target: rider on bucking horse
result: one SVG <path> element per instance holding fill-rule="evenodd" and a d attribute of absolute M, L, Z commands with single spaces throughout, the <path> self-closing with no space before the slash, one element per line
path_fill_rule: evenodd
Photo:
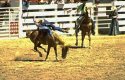
<path fill-rule="evenodd" d="M 38 32 L 39 31 L 37 38 L 38 37 L 42 34 L 40 33 L 43 32 L 47 33 L 48 36 L 53 37 L 52 35 L 52 31 L 50 30 L 56 30 L 62 32 L 66 32 L 67 34 L 67 31 L 62 29 L 61 28 L 56 26 L 49 22 L 45 19 L 35 19 L 35 18 L 34 16 L 33 20 L 35 24 L 37 27 Z M 46 37 L 46 35 L 43 36 Z"/>
<path fill-rule="evenodd" d="M 39 30 L 39 36 L 41 31 L 49 33 L 48 34 L 48 36 L 51 36 L 52 38 L 52 33 L 50 29 L 49 30 L 49 26 L 48 28 L 45 23 L 44 23 L 42 19 L 35 19 L 37 20 L 33 19 L 34 22 L 37 27 L 38 32 Z"/>
<path fill-rule="evenodd" d="M 84 16 L 86 16 L 84 15 L 89 13 L 86 11 L 87 5 L 86 7 L 86 2 L 89 0 L 81 0 L 81 2 L 82 4 L 77 7 L 77 13 L 80 12 L 81 12 L 79 17 L 76 22 L 76 27 L 75 25 L 76 31 L 80 32 L 79 31 L 79 28 L 82 22 L 85 18 Z M 91 20 L 93 27 L 92 26 L 93 30 L 92 28 L 92 34 L 95 35 L 95 30 L 94 32 L 95 28 L 95 24 L 93 20 L 91 18 Z"/>

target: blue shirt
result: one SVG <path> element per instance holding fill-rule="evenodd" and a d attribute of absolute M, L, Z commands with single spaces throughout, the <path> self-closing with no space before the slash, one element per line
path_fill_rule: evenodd
<path fill-rule="evenodd" d="M 36 26 L 40 29 L 50 29 L 45 25 L 47 24 L 43 22 L 42 24 L 39 23 L 38 25 L 34 19 L 33 20 Z"/>

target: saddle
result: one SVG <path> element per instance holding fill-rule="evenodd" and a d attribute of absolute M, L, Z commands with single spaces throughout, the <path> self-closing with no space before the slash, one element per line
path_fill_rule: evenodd
<path fill-rule="evenodd" d="M 83 17 L 77 21 L 75 29 L 76 27 L 76 29 L 80 28 L 80 26 L 83 22 L 84 24 L 82 25 L 89 26 L 93 25 L 92 24 L 90 16 L 87 20 L 85 19 L 87 18 Z M 88 25 L 86 25 L 86 24 L 87 24 Z"/>
<path fill-rule="evenodd" d="M 45 30 L 39 30 L 37 38 L 40 40 L 38 41 L 42 41 L 42 43 L 46 45 L 53 40 L 55 40 L 55 36 L 54 38 L 53 33 L 52 35 L 48 35 L 48 32 Z"/>

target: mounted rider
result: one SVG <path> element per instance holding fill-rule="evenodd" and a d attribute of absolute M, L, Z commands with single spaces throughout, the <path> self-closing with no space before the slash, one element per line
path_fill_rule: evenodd
<path fill-rule="evenodd" d="M 48 26 L 44 23 L 44 19 L 35 19 L 37 20 L 33 19 L 36 26 L 37 26 L 37 30 L 39 31 L 39 35 L 41 31 L 46 32 L 47 32 L 47 35 L 52 37 L 52 32 Z"/>
<path fill-rule="evenodd" d="M 52 35 L 52 31 L 50 30 L 57 30 L 61 32 L 66 32 L 67 34 L 67 31 L 62 29 L 61 28 L 56 26 L 49 22 L 45 19 L 37 19 L 33 18 L 33 20 L 36 26 L 37 26 L 37 30 L 39 31 L 38 38 L 40 34 L 41 36 L 41 32 L 46 32 L 48 36 L 53 37 Z M 44 37 L 46 36 L 45 34 Z"/>
<path fill-rule="evenodd" d="M 77 25 L 78 28 L 79 26 L 82 21 L 83 18 L 84 20 L 84 16 L 86 13 L 85 6 L 86 8 L 86 1 L 88 0 L 81 0 L 82 4 L 77 7 L 77 13 L 81 12 L 80 13 L 80 15 L 78 19 L 77 20 L 78 24 Z"/>
<path fill-rule="evenodd" d="M 81 2 L 82 4 L 77 7 L 77 13 L 81 12 L 80 13 L 80 15 L 76 22 L 76 27 L 75 25 L 76 31 L 80 32 L 79 31 L 79 28 L 82 22 L 85 18 L 85 16 L 84 18 L 85 14 L 88 14 L 87 8 L 88 9 L 86 5 L 86 2 L 89 0 L 81 0 Z M 92 34 L 95 35 L 95 30 L 94 32 L 95 26 L 94 22 L 91 18 L 91 20 L 93 27 L 92 26 L 93 30 L 92 28 Z"/>

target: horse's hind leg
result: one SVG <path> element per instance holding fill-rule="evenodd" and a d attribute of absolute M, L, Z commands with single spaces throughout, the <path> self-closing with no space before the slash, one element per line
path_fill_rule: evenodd
<path fill-rule="evenodd" d="M 89 44 L 89 48 L 91 48 L 91 33 L 88 33 Z"/>
<path fill-rule="evenodd" d="M 41 46 L 41 42 L 40 44 L 39 42 L 38 47 L 43 49 L 45 53 L 46 51 L 47 53 L 46 49 Z"/>
<path fill-rule="evenodd" d="M 79 33 L 78 26 L 78 22 L 76 20 L 75 25 L 75 31 L 76 41 L 75 45 L 78 46 L 78 31 Z"/>
<path fill-rule="evenodd" d="M 51 47 L 48 45 L 47 54 L 45 60 L 46 61 L 48 57 L 50 50 Z"/>
<path fill-rule="evenodd" d="M 78 35 L 79 29 L 76 29 L 75 31 L 76 41 L 75 45 L 78 46 Z"/>
<path fill-rule="evenodd" d="M 82 31 L 82 40 L 81 47 L 84 48 L 85 48 L 84 41 L 86 33 Z"/>
<path fill-rule="evenodd" d="M 57 54 L 57 46 L 54 47 L 55 55 L 56 61 L 58 61 Z"/>
<path fill-rule="evenodd" d="M 34 43 L 34 50 L 37 51 L 38 51 L 37 46 L 38 45 Z"/>

